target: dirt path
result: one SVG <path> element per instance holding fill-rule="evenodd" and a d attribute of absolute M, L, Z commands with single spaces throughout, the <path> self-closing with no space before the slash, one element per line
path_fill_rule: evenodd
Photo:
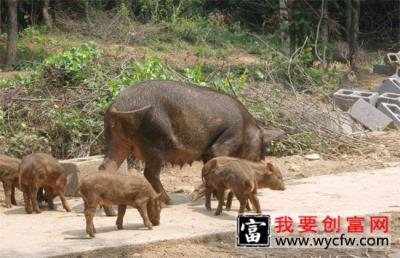
<path fill-rule="evenodd" d="M 96 239 L 86 239 L 82 202 L 80 198 L 68 199 L 73 212 L 65 213 L 59 203 L 57 211 L 45 211 L 40 214 L 25 215 L 23 206 L 18 206 L 11 209 L 0 208 L 0 252 L 2 257 L 39 257 L 80 252 L 90 252 L 100 248 L 131 246 L 167 240 L 182 239 L 198 236 L 205 236 L 218 233 L 231 232 L 235 231 L 235 219 L 238 207 L 237 200 L 233 204 L 233 211 L 225 211 L 218 218 L 204 208 L 204 199 L 193 203 L 188 201 L 188 195 L 184 193 L 172 194 L 174 205 L 168 206 L 162 210 L 161 219 L 161 225 L 150 231 L 144 228 L 137 211 L 133 209 L 128 209 L 125 218 L 125 230 L 115 230 L 115 217 L 105 217 L 99 212 L 94 221 L 97 231 Z M 400 212 L 398 197 L 400 193 L 400 180 L 399 167 L 392 167 L 378 170 L 353 172 L 332 175 L 325 175 L 306 178 L 289 180 L 285 191 L 273 191 L 264 189 L 258 194 L 264 214 L 269 214 L 273 217 L 285 215 L 296 217 L 300 215 L 331 215 L 338 214 L 345 216 L 376 214 L 380 212 Z M 181 256 L 189 257 L 198 251 L 189 248 L 183 244 L 184 248 L 178 244 L 171 249 L 172 254 L 182 251 Z M 233 248 L 233 242 L 226 242 L 227 254 L 238 255 L 242 252 Z M 110 250 L 102 250 L 101 254 L 107 256 L 112 254 Z M 161 250 L 157 247 L 150 256 L 156 255 Z M 212 201 L 212 207 L 216 208 L 216 201 Z M 221 247 L 221 256 L 225 255 L 223 251 L 224 247 Z M 394 243 L 398 245 L 398 240 L 394 238 Z M 148 251 L 153 249 L 145 249 L 144 254 Z M 128 252 L 125 256 L 133 255 Z M 392 248 L 390 252 L 396 251 Z"/>

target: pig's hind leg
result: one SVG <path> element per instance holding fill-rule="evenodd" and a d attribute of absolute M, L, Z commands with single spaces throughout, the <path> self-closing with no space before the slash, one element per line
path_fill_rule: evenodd
<path fill-rule="evenodd" d="M 231 208 L 232 202 L 234 194 L 233 191 L 229 191 L 227 196 L 226 209 L 228 212 Z M 247 202 L 246 205 L 246 210 L 251 211 L 251 210 L 249 202 Z"/>
<path fill-rule="evenodd" d="M 34 209 L 36 213 L 40 213 L 42 212 L 40 208 L 38 203 L 37 196 L 39 188 L 39 187 L 35 185 L 35 186 L 32 187 L 30 194 L 30 196 L 33 208 Z"/>
<path fill-rule="evenodd" d="M 211 210 L 211 200 L 212 188 L 211 188 L 207 186 L 205 188 L 205 206 L 207 210 Z"/>
<path fill-rule="evenodd" d="M 67 179 L 65 175 L 64 177 L 60 178 L 57 183 L 57 189 L 53 189 L 55 190 L 54 192 L 58 193 L 59 197 L 61 200 L 63 208 L 68 212 L 72 211 L 71 210 L 66 200 L 64 193 L 64 189 L 67 182 Z"/>
<path fill-rule="evenodd" d="M 45 198 L 48 204 L 50 210 L 53 210 L 55 208 L 53 200 L 54 200 L 55 196 L 53 192 L 53 189 L 50 187 L 46 187 L 44 188 L 45 192 Z"/>
<path fill-rule="evenodd" d="M 218 190 L 216 191 L 218 202 L 218 206 L 216 210 L 215 215 L 220 215 L 223 209 L 224 201 L 225 190 L 224 186 L 219 186 Z"/>
<path fill-rule="evenodd" d="M 12 184 L 11 193 L 11 202 L 13 205 L 17 205 L 17 203 L 15 197 L 15 187 L 16 187 L 14 183 Z"/>
<path fill-rule="evenodd" d="M 9 181 L 5 181 L 4 180 L 3 185 L 5 196 L 5 206 L 6 208 L 10 208 L 12 207 L 11 203 L 12 203 L 11 199 L 12 193 L 12 189 L 13 187 L 11 182 Z"/>
<path fill-rule="evenodd" d="M 23 190 L 23 195 L 25 207 L 26 213 L 31 214 L 32 212 L 32 208 L 31 197 L 30 190 L 24 187 L 22 190 Z"/>
<path fill-rule="evenodd" d="M 127 205 L 118 205 L 118 216 L 116 221 L 117 229 L 121 230 L 122 228 L 123 230 L 123 219 L 126 211 Z"/>

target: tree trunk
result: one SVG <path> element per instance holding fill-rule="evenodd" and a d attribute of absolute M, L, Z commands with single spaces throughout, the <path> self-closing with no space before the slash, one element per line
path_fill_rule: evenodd
<path fill-rule="evenodd" d="M 345 16 L 346 36 L 346 40 L 349 44 L 350 40 L 350 32 L 351 28 L 352 14 L 352 0 L 345 0 Z"/>
<path fill-rule="evenodd" d="M 397 15 L 398 22 L 397 27 L 398 25 L 397 30 L 397 41 L 398 45 L 400 42 L 400 0 L 397 5 L 398 8 Z"/>
<path fill-rule="evenodd" d="M 323 0 L 323 4 L 321 7 L 322 22 L 321 29 L 321 38 L 323 47 L 322 50 L 322 64 L 324 69 L 327 69 L 327 65 L 326 56 L 327 46 L 329 38 L 329 34 L 328 17 L 328 4 L 329 0 Z"/>
<path fill-rule="evenodd" d="M 359 24 L 360 4 L 360 0 L 352 0 L 353 7 L 352 10 L 352 15 L 350 33 L 349 39 L 350 38 L 349 44 L 350 56 L 350 63 L 353 70 L 356 71 L 358 70 L 357 64 L 358 50 L 358 44 Z"/>
<path fill-rule="evenodd" d="M 294 0 L 279 0 L 280 14 L 280 18 L 281 40 L 282 44 L 286 49 L 290 49 L 291 54 L 293 51 L 292 49 L 294 45 L 294 32 L 292 28 L 291 30 L 291 22 L 293 17 L 292 6 Z"/>
<path fill-rule="evenodd" d="M 92 26 L 92 23 L 90 17 L 90 12 L 89 8 L 90 8 L 89 4 L 89 0 L 84 0 L 84 4 L 85 16 L 86 22 L 89 28 L 93 27 Z"/>
<path fill-rule="evenodd" d="M 50 28 L 51 30 L 53 23 L 52 18 L 50 14 L 49 13 L 49 1 L 51 0 L 44 0 L 43 6 L 42 8 L 42 12 L 45 24 L 49 30 Z"/>
<path fill-rule="evenodd" d="M 2 1 L 0 0 L 0 37 L 2 33 Z"/>
<path fill-rule="evenodd" d="M 18 1 L 16 0 L 7 0 L 8 6 L 8 23 L 7 52 L 6 69 L 9 70 L 15 62 L 16 60 L 17 50 L 18 28 L 17 15 L 17 11 Z"/>

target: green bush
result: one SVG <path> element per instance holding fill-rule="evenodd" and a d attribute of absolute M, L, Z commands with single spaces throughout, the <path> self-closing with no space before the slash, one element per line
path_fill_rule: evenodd
<path fill-rule="evenodd" d="M 44 66 L 45 70 L 54 70 L 65 77 L 65 79 L 70 81 L 81 80 L 87 76 L 86 71 L 95 59 L 101 56 L 105 52 L 102 50 L 97 48 L 93 42 L 89 42 L 78 47 L 73 47 L 68 51 L 52 56 L 51 56 L 44 61 Z"/>

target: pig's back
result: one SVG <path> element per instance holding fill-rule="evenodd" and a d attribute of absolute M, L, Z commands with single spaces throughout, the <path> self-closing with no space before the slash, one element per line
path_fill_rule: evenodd
<path fill-rule="evenodd" d="M 0 155 L 0 180 L 5 180 L 18 177 L 18 170 L 20 162 L 20 160 L 15 158 L 9 157 L 5 155 Z"/>

